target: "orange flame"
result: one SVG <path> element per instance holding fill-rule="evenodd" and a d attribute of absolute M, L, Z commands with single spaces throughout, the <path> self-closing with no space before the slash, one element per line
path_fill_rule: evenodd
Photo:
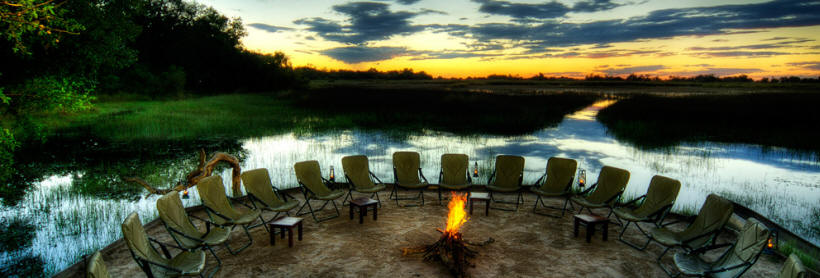
<path fill-rule="evenodd" d="M 466 202 L 467 197 L 467 193 L 459 194 L 453 192 L 452 197 L 448 205 L 449 211 L 447 220 L 447 224 L 445 232 L 448 236 L 453 237 L 457 237 L 459 232 L 460 227 L 467 222 L 468 218 L 466 211 L 464 210 Z"/>

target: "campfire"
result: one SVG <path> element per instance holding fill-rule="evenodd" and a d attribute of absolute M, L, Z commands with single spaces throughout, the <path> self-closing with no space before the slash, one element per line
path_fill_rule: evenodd
<path fill-rule="evenodd" d="M 455 277 L 465 277 L 469 276 L 466 272 L 465 267 L 475 267 L 468 259 L 474 258 L 477 252 L 467 247 L 467 245 L 482 246 L 495 241 L 491 238 L 482 243 L 471 243 L 462 239 L 462 235 L 460 231 L 461 226 L 466 223 L 469 218 L 464 208 L 466 203 L 467 193 L 462 194 L 452 193 L 452 197 L 448 205 L 449 210 L 445 230 L 435 229 L 442 233 L 439 240 L 432 244 L 420 247 L 408 248 L 403 248 L 403 255 L 422 253 L 425 261 L 438 261 L 448 268 Z"/>

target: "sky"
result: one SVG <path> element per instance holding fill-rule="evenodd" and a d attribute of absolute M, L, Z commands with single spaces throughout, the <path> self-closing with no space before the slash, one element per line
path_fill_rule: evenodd
<path fill-rule="evenodd" d="M 684 1 L 652 0 L 560 0 L 547 1 L 505 0 L 386 0 L 364 1 L 276 0 L 196 0 L 201 4 L 213 7 L 228 17 L 241 17 L 248 35 L 241 40 L 246 49 L 264 53 L 284 52 L 295 66 L 311 66 L 319 69 L 386 70 L 412 69 L 443 77 L 474 77 L 498 74 L 528 77 L 541 73 L 547 76 L 582 77 L 589 74 L 624 76 L 633 73 L 665 77 L 710 74 L 724 76 L 744 74 L 754 78 L 789 76 L 820 77 L 820 1 L 777 0 L 773 1 L 706 0 Z"/>

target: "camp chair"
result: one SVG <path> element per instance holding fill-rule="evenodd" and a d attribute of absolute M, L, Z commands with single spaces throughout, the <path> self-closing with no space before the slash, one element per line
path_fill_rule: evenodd
<path fill-rule="evenodd" d="M 647 232 L 645 232 L 637 222 L 642 222 L 653 223 L 657 228 L 661 227 L 663 221 L 667 214 L 671 209 L 679 192 L 681 184 L 678 180 L 672 179 L 667 177 L 656 175 L 651 180 L 646 194 L 626 203 L 622 207 L 614 208 L 614 214 L 620 223 L 621 218 L 627 222 L 623 227 L 619 236 L 620 241 L 638 250 L 644 250 L 651 241 Z M 648 237 L 646 243 L 641 247 L 624 240 L 623 235 L 627 228 L 633 221 L 640 232 Z M 634 208 L 629 206 L 641 200 L 645 200 L 638 206 Z"/>
<path fill-rule="evenodd" d="M 347 196 L 343 201 L 343 206 L 349 197 L 351 201 L 353 200 L 352 191 L 363 193 L 371 193 L 370 198 L 375 197 L 379 202 L 379 207 L 381 204 L 378 192 L 384 190 L 386 187 L 382 181 L 369 170 L 369 165 L 368 158 L 363 155 L 356 155 L 354 156 L 346 156 L 342 158 L 342 164 L 344 173 L 347 180 L 350 184 Z M 373 178 L 377 181 L 374 183 Z"/>
<path fill-rule="evenodd" d="M 537 180 L 530 190 L 538 196 L 533 207 L 533 212 L 540 215 L 549 216 L 559 218 L 564 216 L 569 199 L 572 195 L 572 184 L 574 180 L 574 176 L 577 169 L 577 162 L 573 159 L 550 157 L 547 163 L 545 174 Z M 564 199 L 564 204 L 562 208 L 552 207 L 546 206 L 543 202 L 543 197 L 560 197 Z M 561 215 L 559 216 L 537 211 L 539 201 L 542 207 L 561 210 Z"/>
<path fill-rule="evenodd" d="M 126 243 L 133 258 L 148 277 L 183 276 L 190 276 L 197 275 L 204 277 L 202 273 L 204 269 L 206 260 L 205 253 L 201 250 L 197 250 L 192 252 L 183 250 L 177 255 L 172 257 L 166 247 L 178 247 L 171 245 L 166 245 L 150 237 L 148 237 L 136 212 L 132 212 L 122 223 L 122 232 Z M 164 256 L 160 255 L 154 246 L 151 241 L 160 246 Z"/>
<path fill-rule="evenodd" d="M 710 246 L 693 252 L 681 253 L 676 253 L 674 257 L 674 262 L 680 273 L 688 276 L 707 277 L 739 277 L 753 265 L 757 261 L 763 250 L 768 240 L 770 232 L 765 226 L 753 218 L 748 218 L 735 242 L 731 244 L 723 244 Z M 701 254 L 710 250 L 727 247 L 729 247 L 715 262 L 708 262 L 702 259 Z"/>
<path fill-rule="evenodd" d="M 517 192 L 517 198 L 514 204 L 516 205 L 515 209 L 509 209 L 497 207 L 490 207 L 496 209 L 511 211 L 517 210 L 520 203 L 523 203 L 523 196 L 521 191 L 521 187 L 523 176 L 523 172 L 525 161 L 523 157 L 511 155 L 500 155 L 496 157 L 495 170 L 488 179 L 488 184 L 486 187 L 489 191 L 490 198 L 494 202 L 510 204 L 514 202 L 495 200 L 494 197 L 493 192 L 504 193 Z"/>
<path fill-rule="evenodd" d="M 100 251 L 96 251 L 91 257 L 87 265 L 86 274 L 86 278 L 107 278 L 111 277 L 103 260 Z"/>
<path fill-rule="evenodd" d="M 316 222 L 320 222 L 335 218 L 340 215 L 338 208 L 335 203 L 335 200 L 345 195 L 344 191 L 338 189 L 331 191 L 326 184 L 330 182 L 321 176 L 320 168 L 317 161 L 312 160 L 310 161 L 304 161 L 295 163 L 294 168 L 298 182 L 305 198 L 305 202 L 297 212 L 297 215 L 302 215 L 310 213 Z M 336 211 L 336 215 L 330 216 L 320 219 L 316 217 L 315 212 L 323 210 L 328 203 L 332 203 Z M 325 201 L 321 208 L 315 211 L 309 201 L 313 199 L 321 200 Z M 305 206 L 309 206 L 310 212 L 300 213 Z"/>
<path fill-rule="evenodd" d="M 186 212 L 179 197 L 178 191 L 171 191 L 157 200 L 156 206 L 161 220 L 166 229 L 180 248 L 189 251 L 194 251 L 197 249 L 208 249 L 217 261 L 218 265 L 213 272 L 217 271 L 221 266 L 221 260 L 213 251 L 212 246 L 223 244 L 229 251 L 231 250 L 226 242 L 230 234 L 231 230 L 230 226 L 221 227 L 208 221 L 199 219 L 206 223 L 206 231 L 202 232 L 195 226 Z"/>
<path fill-rule="evenodd" d="M 609 218 L 613 212 L 613 208 L 620 198 L 624 191 L 630 177 L 630 173 L 626 170 L 609 166 L 604 166 L 599 174 L 597 182 L 581 193 L 577 196 L 570 197 L 570 201 L 580 205 L 579 213 L 585 208 L 592 214 L 591 208 L 609 208 L 610 211 L 606 218 Z M 594 189 L 595 191 L 588 193 Z"/>
<path fill-rule="evenodd" d="M 299 201 L 293 198 L 289 200 L 287 198 L 288 195 L 283 193 L 273 186 L 267 169 L 260 168 L 243 172 L 240 176 L 244 185 L 252 205 L 256 209 L 277 212 L 270 220 L 264 220 L 261 213 L 259 217 L 261 223 L 257 225 L 263 225 L 267 231 L 268 229 L 266 223 L 273 221 L 283 212 L 287 215 L 290 210 L 298 206 Z"/>
<path fill-rule="evenodd" d="M 441 165 L 438 183 L 438 192 L 439 204 L 441 204 L 442 198 L 442 189 L 453 191 L 465 190 L 470 188 L 472 181 L 468 169 L 468 156 L 464 154 L 443 154 L 441 157 Z"/>
<path fill-rule="evenodd" d="M 424 205 L 424 198 L 423 191 L 429 184 L 422 172 L 420 165 L 420 155 L 416 152 L 395 152 L 393 155 L 393 169 L 395 185 L 393 187 L 389 198 L 396 200 L 397 207 L 400 200 L 421 200 L 421 205 Z M 398 191 L 399 186 L 400 187 L 406 190 L 419 190 L 419 195 L 414 198 L 399 198 Z"/>
<path fill-rule="evenodd" d="M 779 273 L 778 278 L 803 278 L 807 277 L 807 271 L 799 258 L 796 254 L 792 253 L 785 262 L 783 267 Z"/>
<path fill-rule="evenodd" d="M 733 212 L 733 204 L 729 201 L 715 194 L 710 194 L 706 199 L 694 221 L 682 231 L 676 232 L 663 228 L 655 228 L 649 234 L 650 239 L 653 240 L 666 247 L 664 251 L 657 257 L 657 262 L 668 275 L 672 274 L 662 266 L 661 260 L 666 253 L 673 247 L 679 247 L 687 251 L 692 251 L 705 246 L 709 243 L 714 244 L 715 239 L 731 216 Z"/>
<path fill-rule="evenodd" d="M 228 249 L 233 254 L 237 254 L 252 244 L 253 239 L 249 232 L 250 225 L 260 216 L 260 210 L 247 206 L 249 210 L 245 211 L 240 211 L 232 207 L 226 195 L 221 176 L 215 175 L 200 180 L 196 186 L 203 204 L 210 219 L 215 224 L 221 226 L 233 226 L 231 227 L 241 226 L 249 239 L 249 242 L 235 251 Z"/>

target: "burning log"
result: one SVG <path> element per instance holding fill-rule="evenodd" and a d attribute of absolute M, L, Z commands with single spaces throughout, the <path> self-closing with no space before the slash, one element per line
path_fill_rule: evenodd
<path fill-rule="evenodd" d="M 449 211 L 447 221 L 447 226 L 444 231 L 435 229 L 443 234 L 439 240 L 430 245 L 419 247 L 403 249 L 403 255 L 422 253 L 425 261 L 438 261 L 448 268 L 455 277 L 470 277 L 466 271 L 466 267 L 476 267 L 469 260 L 477 255 L 478 252 L 471 249 L 466 245 L 482 246 L 494 242 L 492 238 L 482 243 L 476 244 L 463 240 L 460 227 L 469 219 L 464 209 L 466 201 L 466 194 L 458 194 L 454 193 L 448 205 Z"/>
<path fill-rule="evenodd" d="M 139 184 L 144 187 L 149 191 L 149 195 L 154 194 L 163 195 L 171 191 L 182 191 L 194 186 L 202 179 L 211 175 L 216 165 L 220 162 L 227 162 L 232 168 L 232 183 L 234 196 L 241 196 L 240 185 L 240 176 L 241 170 L 239 164 L 239 160 L 235 157 L 226 153 L 218 152 L 213 155 L 211 159 L 206 162 L 206 155 L 205 151 L 201 149 L 199 153 L 199 162 L 197 168 L 187 174 L 185 180 L 179 181 L 173 188 L 165 189 L 159 189 L 151 185 L 143 179 L 136 177 L 123 177 L 122 179 L 127 182 L 131 182 Z"/>

